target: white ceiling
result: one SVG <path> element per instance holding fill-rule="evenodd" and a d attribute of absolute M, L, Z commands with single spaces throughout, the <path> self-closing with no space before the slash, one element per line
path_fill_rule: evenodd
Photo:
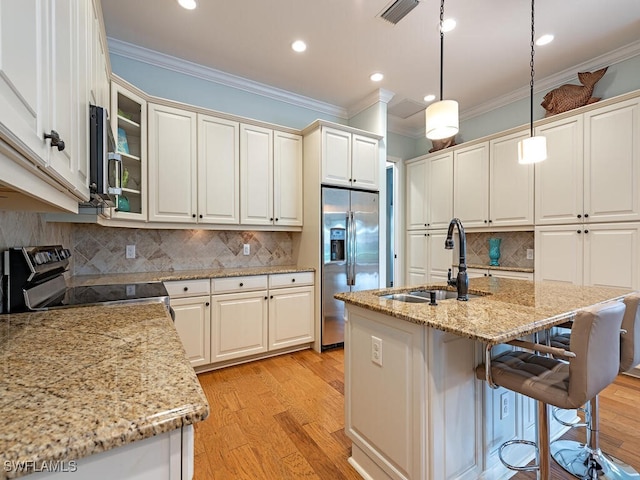
<path fill-rule="evenodd" d="M 424 0 L 395 26 L 377 17 L 392 1 L 386 0 L 198 0 L 198 8 L 192 11 L 183 10 L 175 0 L 101 0 L 108 37 L 160 52 L 349 110 L 379 88 L 394 92 L 389 108 L 406 99 L 426 105 L 422 98 L 428 93 L 439 94 L 439 1 Z M 529 81 L 530 2 L 526 0 L 448 0 L 445 5 L 445 16 L 457 19 L 457 29 L 445 35 L 444 97 L 458 100 L 463 118 L 471 115 L 497 99 L 527 96 Z M 536 5 L 536 34 L 554 33 L 555 39 L 550 45 L 536 48 L 536 82 L 564 71 L 572 83 L 577 83 L 576 71 L 567 70 L 626 46 L 640 53 L 640 0 L 537 0 Z M 418 113 L 404 120 L 390 115 L 389 124 L 392 130 L 419 135 L 424 129 L 423 113 Z M 304 54 L 295 54 L 289 46 L 296 39 L 303 39 L 309 46 Z M 369 75 L 376 71 L 384 72 L 386 78 L 380 83 L 370 82 Z"/>

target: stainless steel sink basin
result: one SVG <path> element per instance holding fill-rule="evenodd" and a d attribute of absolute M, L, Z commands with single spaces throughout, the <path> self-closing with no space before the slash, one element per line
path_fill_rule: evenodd
<path fill-rule="evenodd" d="M 436 297 L 436 301 L 442 300 L 453 299 L 457 299 L 457 292 L 443 289 L 434 289 L 432 290 L 418 290 L 405 293 L 390 294 L 386 295 L 381 295 L 380 298 L 410 303 L 430 303 L 430 293 L 435 291 Z M 471 299 L 483 296 L 482 295 L 469 293 L 467 298 Z"/>

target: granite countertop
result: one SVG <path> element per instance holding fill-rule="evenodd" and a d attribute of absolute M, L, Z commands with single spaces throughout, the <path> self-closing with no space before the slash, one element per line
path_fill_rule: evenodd
<path fill-rule="evenodd" d="M 119 273 L 109 274 L 85 275 L 72 276 L 67 281 L 68 286 L 81 286 L 107 284 L 142 283 L 145 282 L 168 281 L 202 279 L 260 275 L 315 271 L 315 269 L 310 267 L 299 267 L 294 265 L 292 266 L 274 266 L 231 268 L 219 268 L 150 272 Z"/>
<path fill-rule="evenodd" d="M 471 278 L 469 292 L 485 295 L 462 303 L 454 299 L 438 301 L 438 306 L 431 306 L 427 303 L 409 303 L 381 298 L 380 295 L 435 288 L 454 290 L 441 284 L 341 293 L 334 297 L 347 303 L 394 317 L 493 345 L 504 342 L 560 324 L 574 316 L 577 310 L 595 304 L 624 297 L 634 291 L 626 289 L 578 286 L 557 282 L 536 282 L 490 277 Z"/>
<path fill-rule="evenodd" d="M 504 271 L 509 271 L 530 273 L 534 273 L 534 268 L 518 267 L 496 266 L 491 266 L 487 264 L 486 265 L 480 264 L 467 264 L 467 268 L 480 269 L 485 269 Z M 453 265 L 456 267 L 459 265 Z"/>
<path fill-rule="evenodd" d="M 0 463 L 0 479 L 13 478 L 29 472 L 8 472 L 4 471 L 5 462 L 48 462 L 77 459 L 176 429 L 205 419 L 209 412 L 208 403 L 193 369 L 186 357 L 180 340 L 163 304 L 84 307 L 18 314 L 0 315 Z"/>

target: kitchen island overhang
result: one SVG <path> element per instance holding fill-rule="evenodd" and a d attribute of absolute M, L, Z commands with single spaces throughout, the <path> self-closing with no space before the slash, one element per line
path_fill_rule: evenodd
<path fill-rule="evenodd" d="M 437 306 L 386 299 L 380 296 L 419 290 L 448 288 L 440 284 L 336 294 L 346 305 L 345 354 L 345 429 L 353 444 L 350 462 L 362 476 L 378 479 L 446 479 L 507 478 L 513 474 L 502 466 L 497 457 L 497 449 L 502 442 L 515 438 L 535 439 L 535 406 L 531 400 L 504 389 L 493 389 L 475 377 L 475 367 L 483 361 L 485 345 L 496 345 L 559 325 L 572 318 L 580 308 L 623 298 L 634 291 L 627 289 L 577 286 L 554 282 L 538 282 L 486 277 L 471 280 L 469 292 L 480 295 L 464 303 L 455 299 L 439 300 Z M 510 463 L 521 464 L 532 458 L 532 449 L 514 448 L 510 453 Z M 554 422 L 551 435 L 560 436 L 564 427 Z M 575 412 L 567 411 L 563 420 L 575 419 Z"/>

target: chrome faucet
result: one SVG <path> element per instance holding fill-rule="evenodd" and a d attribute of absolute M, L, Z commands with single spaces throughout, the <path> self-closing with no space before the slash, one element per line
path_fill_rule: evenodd
<path fill-rule="evenodd" d="M 453 218 L 450 222 L 447 235 L 445 242 L 445 249 L 454 249 L 453 234 L 454 226 L 457 226 L 459 239 L 459 260 L 458 273 L 456 279 L 452 279 L 452 270 L 448 269 L 448 277 L 447 284 L 456 287 L 458 296 L 456 300 L 463 301 L 468 301 L 468 292 L 469 282 L 467 274 L 466 257 L 466 237 L 463 225 L 458 218 Z"/>

